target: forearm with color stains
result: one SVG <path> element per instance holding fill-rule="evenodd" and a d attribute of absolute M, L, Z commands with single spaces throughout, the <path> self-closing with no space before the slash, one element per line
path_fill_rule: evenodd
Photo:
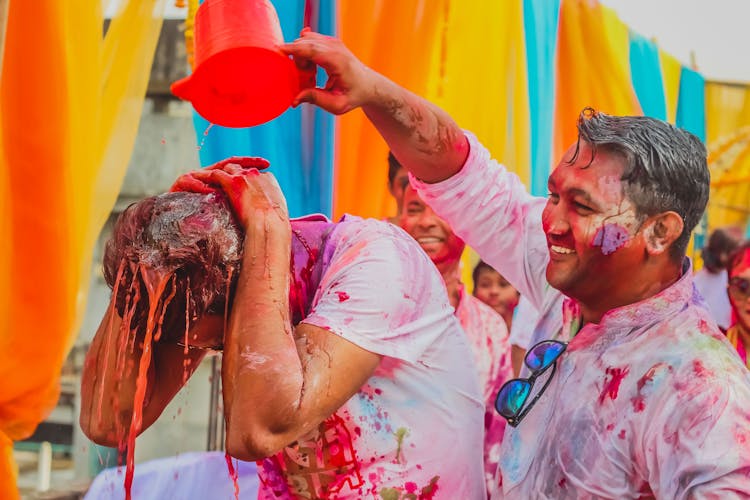
<path fill-rule="evenodd" d="M 386 141 L 391 150 L 404 167 L 421 180 L 430 183 L 440 182 L 460 171 L 469 153 L 469 144 L 464 134 L 453 119 L 439 107 L 403 88 L 381 75 L 370 70 L 371 92 L 362 107 L 366 115 Z"/>
<path fill-rule="evenodd" d="M 126 329 L 122 328 L 122 320 L 110 304 L 90 346 L 85 360 L 82 377 L 80 425 L 83 431 L 92 441 L 105 446 L 116 447 L 126 439 L 133 412 L 138 370 L 143 350 L 142 338 L 133 338 Z M 163 343 L 153 343 L 154 356 L 146 378 L 147 390 L 143 408 L 143 422 L 138 434 L 155 422 L 169 402 L 192 374 L 205 354 L 203 350 L 191 350 L 186 354 L 181 346 Z"/>
<path fill-rule="evenodd" d="M 222 379 L 227 430 L 226 445 L 230 454 L 238 458 L 253 459 L 270 454 L 277 445 L 273 434 L 282 433 L 291 428 L 300 401 L 304 380 L 291 325 L 288 300 L 291 229 L 288 219 L 284 220 L 273 209 L 259 208 L 247 220 L 243 262 L 225 340 Z"/>

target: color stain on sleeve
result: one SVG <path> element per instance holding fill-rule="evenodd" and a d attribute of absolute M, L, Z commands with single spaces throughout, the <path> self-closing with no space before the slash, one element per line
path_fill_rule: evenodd
<path fill-rule="evenodd" d="M 338 296 L 339 302 L 344 302 L 350 298 L 350 297 L 346 292 L 338 291 L 334 293 Z"/>

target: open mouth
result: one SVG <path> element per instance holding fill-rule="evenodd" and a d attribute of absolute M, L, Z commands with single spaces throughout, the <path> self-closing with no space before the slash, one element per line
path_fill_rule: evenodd
<path fill-rule="evenodd" d="M 421 244 L 433 244 L 442 242 L 442 238 L 432 237 L 422 237 L 417 239 L 417 242 Z"/>
<path fill-rule="evenodd" d="M 551 245 L 550 247 L 550 251 L 559 254 L 563 255 L 572 254 L 576 252 L 572 249 L 555 245 Z"/>

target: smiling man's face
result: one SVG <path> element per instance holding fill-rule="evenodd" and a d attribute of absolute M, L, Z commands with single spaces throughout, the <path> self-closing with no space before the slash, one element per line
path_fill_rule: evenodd
<path fill-rule="evenodd" d="M 401 218 L 401 227 L 414 238 L 442 272 L 441 266 L 458 263 L 465 245 L 463 241 L 455 234 L 447 223 L 431 210 L 409 184 L 404 191 L 404 208 Z"/>
<path fill-rule="evenodd" d="M 622 178 L 626 162 L 622 156 L 599 149 L 592 163 L 592 148 L 582 140 L 577 160 L 572 165 L 562 160 L 549 178 L 549 197 L 542 216 L 543 228 L 546 234 L 550 258 L 546 271 L 547 280 L 554 287 L 569 296 L 583 302 L 595 300 L 615 287 L 633 286 L 632 280 L 628 280 L 628 272 L 641 263 L 645 255 L 645 246 L 634 204 L 624 195 Z M 572 157 L 576 146 L 572 146 L 563 156 L 564 160 Z"/>

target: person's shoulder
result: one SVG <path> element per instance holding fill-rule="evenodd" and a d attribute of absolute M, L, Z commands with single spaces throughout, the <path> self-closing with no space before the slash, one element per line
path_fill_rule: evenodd
<path fill-rule="evenodd" d="M 665 323 L 654 332 L 650 347 L 643 346 L 647 352 L 642 353 L 643 358 L 662 358 L 675 372 L 689 378 L 699 379 L 705 382 L 721 381 L 738 376 L 750 383 L 750 378 L 737 353 L 705 309 L 695 304 L 690 304 L 680 314 Z"/>
<path fill-rule="evenodd" d="M 381 243 L 389 241 L 400 242 L 405 242 L 410 245 L 416 245 L 416 242 L 401 228 L 389 222 L 372 218 L 364 218 L 357 216 L 346 214 L 336 223 L 336 233 L 338 238 L 350 241 L 380 242 Z"/>

